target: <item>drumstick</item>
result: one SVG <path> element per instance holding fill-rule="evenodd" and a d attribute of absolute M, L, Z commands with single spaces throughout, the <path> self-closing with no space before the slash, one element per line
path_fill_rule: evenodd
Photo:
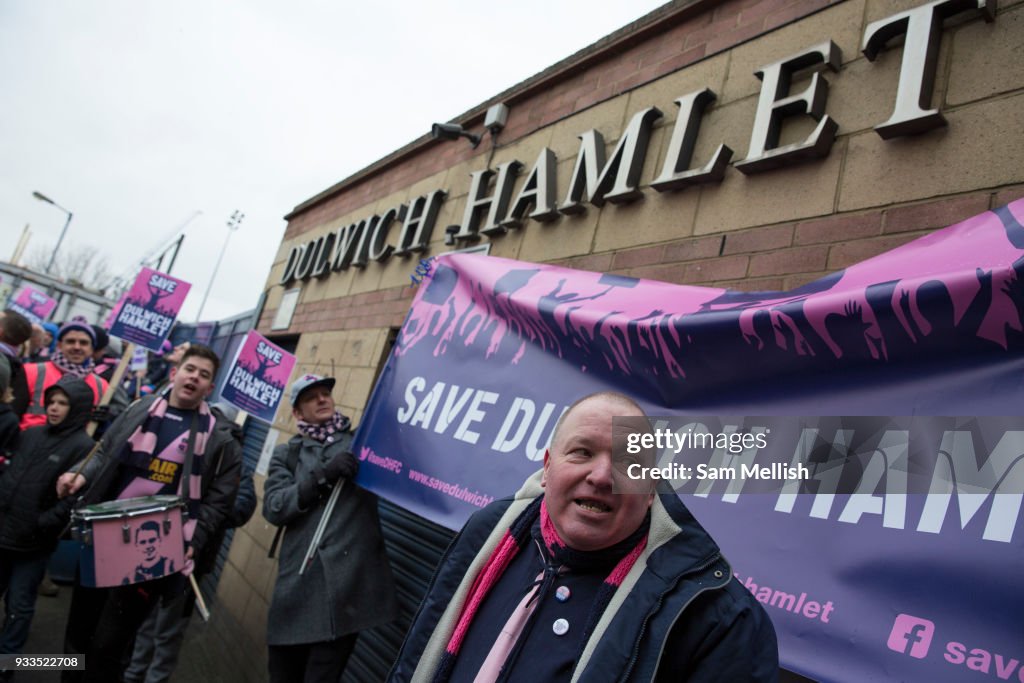
<path fill-rule="evenodd" d="M 72 481 L 79 476 L 84 468 L 94 455 L 101 445 L 100 441 L 96 441 L 85 458 L 81 462 L 77 468 L 73 473 L 74 477 Z M 73 495 L 74 492 L 70 492 L 65 495 Z M 60 489 L 58 486 L 58 496 L 60 496 Z M 70 526 L 72 522 L 70 520 L 67 525 Z M 89 424 L 93 425 L 96 423 L 91 423 Z M 65 526 L 65 531 L 68 529 Z"/>
<path fill-rule="evenodd" d="M 125 344 L 125 350 L 113 375 L 100 401 L 99 405 L 103 406 L 108 405 L 128 366 L 128 363 L 133 353 L 134 344 L 129 342 Z M 79 476 L 84 468 L 94 455 L 100 446 L 100 442 L 98 440 L 93 446 L 74 472 L 75 477 Z M 89 421 L 86 427 L 87 432 L 91 437 L 98 425 L 93 421 Z"/>
<path fill-rule="evenodd" d="M 196 605 L 203 620 L 207 623 L 210 619 L 210 613 L 205 603 L 194 575 L 190 573 L 189 578 L 196 600 Z"/>
<path fill-rule="evenodd" d="M 114 373 L 99 403 L 99 407 L 109 405 L 114 393 L 121 381 L 127 368 L 134 351 L 134 344 L 130 342 L 125 344 L 124 352 Z M 91 437 L 98 426 L 96 422 L 90 421 L 85 428 L 87 432 Z"/>
<path fill-rule="evenodd" d="M 96 441 L 90 450 L 87 455 L 82 461 L 74 472 L 75 477 L 79 476 L 81 472 L 94 455 L 101 445 L 101 441 Z M 89 424 L 95 425 L 95 423 L 91 423 Z"/>

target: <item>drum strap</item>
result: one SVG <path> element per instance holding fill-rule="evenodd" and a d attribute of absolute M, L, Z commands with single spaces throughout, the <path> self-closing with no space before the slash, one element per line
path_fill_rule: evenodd
<path fill-rule="evenodd" d="M 187 512 L 187 504 L 190 499 L 190 487 L 194 450 L 194 445 L 198 427 L 198 418 L 199 412 L 198 409 L 193 413 L 187 442 L 182 474 L 180 482 L 179 494 L 186 505 Z"/>

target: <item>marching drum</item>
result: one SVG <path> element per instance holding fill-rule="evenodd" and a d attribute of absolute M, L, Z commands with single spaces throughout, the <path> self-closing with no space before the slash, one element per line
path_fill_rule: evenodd
<path fill-rule="evenodd" d="M 183 568 L 185 557 L 183 526 L 185 504 L 178 496 L 159 495 L 104 502 L 72 511 L 72 535 L 80 544 L 79 563 L 81 584 L 90 587 L 107 587 L 132 584 L 159 578 L 178 572 Z"/>

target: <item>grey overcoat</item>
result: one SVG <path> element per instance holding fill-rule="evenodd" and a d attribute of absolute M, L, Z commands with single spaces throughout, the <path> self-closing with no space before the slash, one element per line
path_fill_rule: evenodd
<path fill-rule="evenodd" d="M 270 523 L 286 527 L 279 555 L 279 571 L 268 616 L 267 641 L 269 645 L 290 645 L 328 641 L 391 621 L 396 617 L 395 589 L 380 530 L 377 497 L 349 480 L 345 482 L 318 551 L 309 569 L 300 577 L 299 569 L 326 505 L 327 496 L 323 495 L 309 509 L 299 509 L 297 483 L 350 445 L 351 436 L 346 433 L 343 438 L 331 444 L 322 444 L 301 435 L 294 436 L 288 443 L 277 446 L 272 456 L 264 491 L 263 515 Z M 294 473 L 288 469 L 288 450 L 294 444 L 301 445 Z"/>

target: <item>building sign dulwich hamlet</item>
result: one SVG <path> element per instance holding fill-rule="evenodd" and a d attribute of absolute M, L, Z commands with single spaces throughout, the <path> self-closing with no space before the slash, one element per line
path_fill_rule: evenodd
<path fill-rule="evenodd" d="M 471 173 L 471 183 L 461 224 L 448 229 L 448 242 L 474 242 L 483 234 L 493 239 L 531 219 L 542 222 L 585 211 L 585 202 L 600 208 L 605 202 L 627 203 L 642 197 L 639 182 L 653 125 L 664 114 L 653 105 L 634 114 L 610 156 L 606 157 L 603 135 L 594 129 L 584 132 L 567 191 L 561 203 L 556 202 L 556 156 L 550 148 L 543 148 L 516 195 L 513 187 L 524 164 L 516 160 Z M 828 155 L 839 126 L 825 111 L 829 84 L 820 74 L 821 69 L 840 70 L 841 49 L 830 39 L 781 60 L 762 66 L 755 74 L 762 82 L 747 158 L 731 163 L 738 171 L 749 175 Z M 995 20 L 995 0 L 937 0 L 869 24 L 862 39 L 862 52 L 871 62 L 897 38 L 904 37 L 898 85 L 891 117 L 874 128 L 884 140 L 916 134 L 947 124 L 938 109 L 929 109 L 944 19 L 971 10 L 979 10 L 985 21 Z M 382 263 L 394 255 L 404 256 L 426 250 L 447 191 L 437 190 L 291 248 L 280 283 L 324 277 L 352 266 L 364 268 L 371 259 Z M 692 185 L 721 182 L 734 152 L 721 143 L 708 162 L 693 168 L 692 157 L 704 110 L 717 96 L 706 87 L 673 100 L 680 112 L 671 134 L 663 167 L 650 186 L 659 192 L 679 190 Z M 793 116 L 810 116 L 818 124 L 803 141 L 779 146 L 782 121 Z M 808 86 L 800 92 L 790 92 L 794 75 L 812 68 Z M 394 225 L 401 224 L 397 243 L 387 242 Z"/>

